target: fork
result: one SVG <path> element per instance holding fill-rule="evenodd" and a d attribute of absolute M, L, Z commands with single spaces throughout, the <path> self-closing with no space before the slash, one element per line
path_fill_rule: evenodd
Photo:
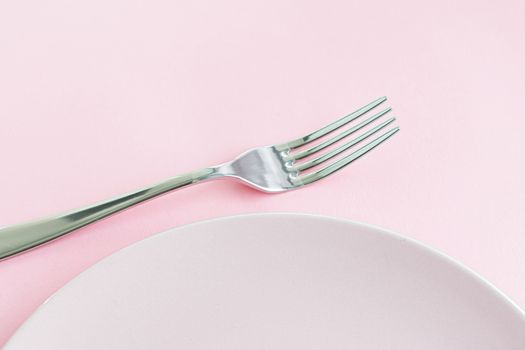
<path fill-rule="evenodd" d="M 183 174 L 145 188 L 102 202 L 54 216 L 0 229 L 0 259 L 6 258 L 48 242 L 59 237 L 130 207 L 179 188 L 209 180 L 224 178 L 232 178 L 263 192 L 274 193 L 296 189 L 322 179 L 345 167 L 389 138 L 399 131 L 398 127 L 392 128 L 353 152 L 342 155 L 329 164 L 321 167 L 326 162 L 382 130 L 395 121 L 395 118 L 390 118 L 363 132 L 358 136 L 337 147 L 331 146 L 371 124 L 390 112 L 392 108 L 386 108 L 333 137 L 322 140 L 314 146 L 304 147 L 312 142 L 321 139 L 347 124 L 364 115 L 386 101 L 387 97 L 381 97 L 350 114 L 318 130 L 297 139 L 284 143 L 251 149 L 240 155 L 232 161 Z"/>

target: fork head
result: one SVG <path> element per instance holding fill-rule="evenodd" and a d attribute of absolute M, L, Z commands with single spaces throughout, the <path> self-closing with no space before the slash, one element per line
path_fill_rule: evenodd
<path fill-rule="evenodd" d="M 330 134 L 364 115 L 386 101 L 386 97 L 381 97 L 350 114 L 318 130 L 297 139 L 280 144 L 252 149 L 238 156 L 235 160 L 220 167 L 220 172 L 224 175 L 233 177 L 261 191 L 274 193 L 298 188 L 324 178 L 343 168 L 376 147 L 399 131 L 399 127 L 394 127 L 383 133 L 378 133 L 394 122 L 396 118 L 390 118 L 380 122 L 381 117 L 390 112 L 392 108 L 387 108 L 363 120 L 331 138 L 327 138 L 310 147 L 305 146 Z M 355 150 L 354 146 L 378 134 L 380 135 L 359 148 Z M 360 134 L 348 141 L 339 143 L 351 135 Z M 325 163 L 333 158 L 336 161 Z"/>

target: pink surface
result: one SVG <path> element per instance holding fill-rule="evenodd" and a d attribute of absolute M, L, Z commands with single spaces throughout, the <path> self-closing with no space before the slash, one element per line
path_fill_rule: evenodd
<path fill-rule="evenodd" d="M 382 148 L 331 179 L 297 192 L 267 196 L 235 183 L 221 182 L 203 184 L 156 200 L 79 231 L 41 249 L 0 263 L 0 345 L 53 292 L 103 257 L 131 243 L 166 229 L 207 218 L 251 212 L 284 211 L 316 213 L 372 223 L 420 240 L 456 258 L 486 277 L 523 307 L 525 303 L 525 267 L 522 256 L 525 245 L 525 178 L 522 98 L 525 85 L 524 3 L 517 0 L 494 2 L 461 1 L 332 2 L 250 1 L 193 2 L 100 0 L 85 2 L 20 0 L 0 4 L 0 137 L 2 198 L 0 202 L 0 227 L 97 201 L 188 170 L 225 161 L 249 147 L 284 141 L 328 122 L 386 93 L 403 130 Z"/>

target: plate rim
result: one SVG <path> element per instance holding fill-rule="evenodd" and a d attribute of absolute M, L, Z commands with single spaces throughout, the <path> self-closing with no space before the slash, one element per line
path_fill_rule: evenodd
<path fill-rule="evenodd" d="M 460 270 L 471 277 L 484 287 L 492 291 L 501 301 L 505 303 L 525 322 L 525 309 L 521 307 L 495 285 L 479 273 L 460 261 L 438 249 L 416 239 L 386 228 L 380 226 L 346 218 L 340 218 L 327 215 L 296 212 L 257 212 L 253 213 L 247 213 L 211 218 L 193 222 L 170 228 L 153 234 L 130 244 L 117 250 L 97 261 L 79 273 L 54 292 L 39 305 L 22 323 L 14 332 L 0 349 L 7 348 L 17 336 L 22 329 L 34 319 L 36 314 L 42 312 L 42 309 L 51 301 L 60 295 L 69 285 L 73 283 L 82 276 L 98 266 L 131 248 L 147 240 L 153 239 L 165 234 L 171 234 L 179 230 L 183 230 L 194 226 L 210 224 L 223 221 L 234 221 L 240 219 L 266 217 L 272 216 L 319 219 L 340 223 L 345 225 L 362 227 L 397 240 L 407 242 L 452 266 Z"/>

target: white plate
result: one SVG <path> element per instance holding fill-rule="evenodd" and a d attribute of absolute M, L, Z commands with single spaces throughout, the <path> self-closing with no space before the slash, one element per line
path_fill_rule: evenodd
<path fill-rule="evenodd" d="M 28 320 L 8 343 L 5 349 L 68 349 L 229 349 L 317 349 L 469 349 L 525 349 L 525 315 L 510 301 L 486 282 L 455 262 L 432 250 L 403 237 L 377 228 L 330 218 L 291 214 L 262 214 L 220 219 L 177 228 L 145 240 L 115 254 L 92 267 L 61 289 Z"/>

